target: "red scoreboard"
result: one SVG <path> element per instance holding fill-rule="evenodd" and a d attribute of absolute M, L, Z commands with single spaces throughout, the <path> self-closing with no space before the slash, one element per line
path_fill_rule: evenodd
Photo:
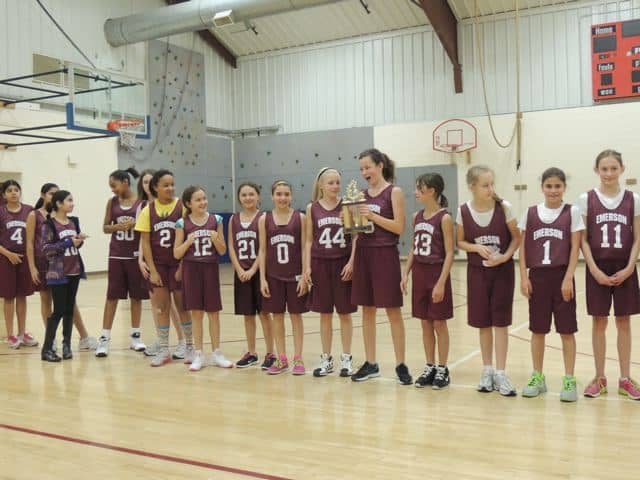
<path fill-rule="evenodd" d="M 591 30 L 592 42 L 592 77 L 593 99 L 597 101 L 629 97 L 640 96 L 640 19 L 594 25 Z"/>

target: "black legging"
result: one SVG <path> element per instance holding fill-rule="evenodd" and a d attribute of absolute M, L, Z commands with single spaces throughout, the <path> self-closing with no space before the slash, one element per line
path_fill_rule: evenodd
<path fill-rule="evenodd" d="M 63 319 L 63 342 L 70 346 L 73 323 L 73 315 L 80 278 L 79 274 L 74 276 L 67 276 L 68 281 L 66 284 L 58 285 L 51 285 L 51 291 L 54 307 L 52 315 L 48 318 L 46 328 L 45 338 L 43 346 L 43 351 L 48 351 L 52 349 L 53 343 L 60 320 Z"/>

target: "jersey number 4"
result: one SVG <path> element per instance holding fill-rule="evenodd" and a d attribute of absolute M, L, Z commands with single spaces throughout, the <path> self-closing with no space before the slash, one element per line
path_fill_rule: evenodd
<path fill-rule="evenodd" d="M 331 235 L 331 228 L 325 228 L 322 232 L 318 240 L 319 243 L 325 247 L 325 249 L 329 249 L 336 245 L 341 248 L 345 248 L 346 244 L 342 226 L 336 233 L 332 238 Z"/>
<path fill-rule="evenodd" d="M 10 237 L 10 239 L 19 245 L 22 245 L 23 243 L 22 229 L 20 228 L 16 230 L 15 230 L 13 234 Z"/>

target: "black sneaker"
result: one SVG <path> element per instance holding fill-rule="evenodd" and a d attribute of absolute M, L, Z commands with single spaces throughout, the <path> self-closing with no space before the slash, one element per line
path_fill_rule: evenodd
<path fill-rule="evenodd" d="M 242 356 L 242 358 L 236 362 L 235 366 L 238 368 L 246 368 L 251 366 L 257 364 L 259 360 L 257 355 L 253 353 L 247 352 Z"/>
<path fill-rule="evenodd" d="M 432 388 L 436 390 L 443 389 L 448 387 L 450 383 L 449 371 L 447 366 L 436 366 L 436 373 L 433 382 Z"/>
<path fill-rule="evenodd" d="M 264 360 L 261 366 L 262 371 L 263 370 L 268 370 L 273 364 L 277 358 L 273 353 L 267 353 L 264 358 Z"/>
<path fill-rule="evenodd" d="M 398 382 L 403 385 L 411 385 L 413 382 L 412 378 L 407 367 L 403 362 L 396 367 L 396 371 Z"/>
<path fill-rule="evenodd" d="M 380 376 L 378 363 L 372 364 L 366 361 L 361 367 L 360 367 L 356 373 L 351 376 L 352 381 L 356 382 L 363 381 Z"/>
<path fill-rule="evenodd" d="M 436 373 L 436 366 L 432 364 L 426 364 L 425 368 L 423 372 L 420 376 L 415 382 L 415 386 L 418 388 L 422 388 L 433 385 L 433 383 Z"/>

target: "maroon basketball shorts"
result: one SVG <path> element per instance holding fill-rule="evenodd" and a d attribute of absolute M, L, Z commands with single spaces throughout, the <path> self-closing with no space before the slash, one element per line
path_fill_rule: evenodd
<path fill-rule="evenodd" d="M 34 293 L 34 286 L 31 277 L 26 254 L 22 258 L 22 262 L 14 266 L 4 255 L 0 255 L 0 297 L 7 299 L 30 296 Z"/>
<path fill-rule="evenodd" d="M 344 282 L 341 278 L 341 273 L 350 258 L 346 257 L 332 259 L 311 257 L 311 266 L 313 286 L 309 294 L 309 309 L 314 312 L 323 313 L 333 313 L 335 306 L 335 311 L 339 314 L 350 314 L 357 311 L 357 306 L 351 303 L 351 297 L 352 285 L 351 281 Z"/>
<path fill-rule="evenodd" d="M 467 270 L 468 320 L 469 325 L 476 328 L 499 327 L 504 327 L 512 325 L 512 314 L 515 280 L 515 270 L 513 260 L 494 267 L 475 266 L 468 263 Z"/>
<path fill-rule="evenodd" d="M 241 282 L 236 273 L 234 276 L 234 310 L 236 315 L 256 315 L 262 311 L 262 297 L 260 291 L 260 276 L 259 272 L 256 272 L 251 279 L 245 282 Z"/>
<path fill-rule="evenodd" d="M 640 297 L 637 270 L 635 269 L 631 276 L 618 286 L 606 286 L 598 284 L 587 267 L 586 272 L 586 287 L 587 309 L 589 315 L 596 316 L 608 316 L 610 312 L 612 300 L 615 316 L 626 316 L 640 313 Z M 625 268 L 628 262 L 627 260 L 596 260 L 598 267 L 607 275 L 611 275 Z"/>
<path fill-rule="evenodd" d="M 445 284 L 444 297 L 441 302 L 435 303 L 432 298 L 433 290 L 440 276 L 442 269 L 442 264 L 425 264 L 414 261 L 412 268 L 412 317 L 426 320 L 446 320 L 453 317 L 453 300 L 450 277 L 447 277 Z"/>
<path fill-rule="evenodd" d="M 180 282 L 176 280 L 175 275 L 179 267 L 179 264 L 171 265 L 156 264 L 156 269 L 158 272 L 162 281 L 163 286 L 159 287 L 155 285 L 150 281 L 148 283 L 149 289 L 152 290 L 156 288 L 167 288 L 171 292 L 177 291 L 180 292 L 182 287 Z"/>
<path fill-rule="evenodd" d="M 218 312 L 222 309 L 220 289 L 219 270 L 218 263 L 195 262 L 191 261 L 183 261 L 182 282 L 182 298 L 184 309 L 188 311 L 197 310 L 208 312 Z"/>
<path fill-rule="evenodd" d="M 362 247 L 356 247 L 354 262 L 354 270 L 352 282 L 352 290 L 351 301 L 354 305 L 373 306 L 380 308 L 398 308 L 403 306 L 403 298 L 400 285 L 401 279 L 400 260 L 397 246 Z"/>
<path fill-rule="evenodd" d="M 300 314 L 308 312 L 307 303 L 307 293 L 300 298 L 296 291 L 298 282 L 294 281 L 286 281 L 267 276 L 267 281 L 269 286 L 270 298 L 262 297 L 262 309 L 266 312 L 276 314 L 281 314 L 287 312 L 291 314 Z"/>
<path fill-rule="evenodd" d="M 529 328 L 532 333 L 541 334 L 549 333 L 553 316 L 556 332 L 560 334 L 572 334 L 577 332 L 576 303 L 575 296 L 569 301 L 565 301 L 562 297 L 561 287 L 566 271 L 566 266 L 547 268 L 529 269 L 529 279 L 532 286 L 532 292 L 529 302 Z M 575 292 L 575 281 L 574 283 L 574 294 Z"/>
<path fill-rule="evenodd" d="M 127 299 L 127 297 L 138 300 L 144 300 L 149 298 L 148 286 L 139 268 L 137 259 L 121 259 L 109 258 L 108 265 L 108 277 L 107 300 Z"/>

